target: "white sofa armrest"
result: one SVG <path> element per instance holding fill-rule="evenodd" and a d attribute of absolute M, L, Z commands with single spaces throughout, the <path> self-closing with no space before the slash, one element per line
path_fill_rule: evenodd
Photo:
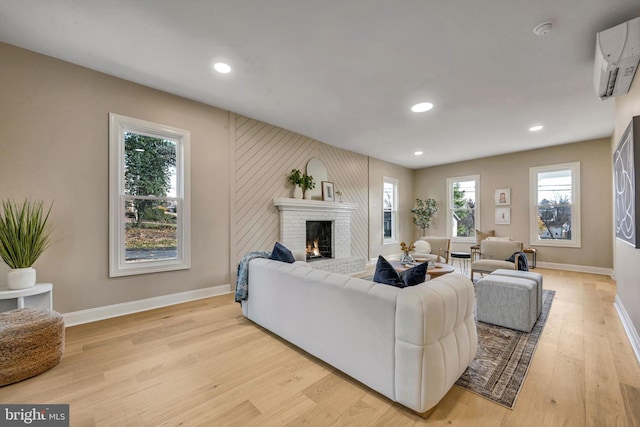
<path fill-rule="evenodd" d="M 398 295 L 396 317 L 396 400 L 400 403 L 421 412 L 429 410 L 438 403 L 473 360 L 477 351 L 477 334 L 473 311 L 475 296 L 472 282 L 467 277 L 457 274 L 448 274 L 413 287 L 404 288 Z"/>

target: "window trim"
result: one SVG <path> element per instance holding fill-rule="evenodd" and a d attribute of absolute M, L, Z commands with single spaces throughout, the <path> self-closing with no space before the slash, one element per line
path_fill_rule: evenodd
<path fill-rule="evenodd" d="M 398 243 L 397 233 L 398 231 L 398 227 L 397 223 L 398 219 L 398 195 L 399 179 L 383 176 L 383 189 L 382 193 L 383 201 L 381 205 L 382 209 L 382 244 L 385 245 L 394 244 Z M 391 214 L 392 222 L 391 233 L 392 233 L 390 238 L 385 238 L 384 233 L 384 185 L 388 183 L 394 185 L 393 200 Z"/>
<path fill-rule="evenodd" d="M 480 175 L 478 174 L 463 176 L 446 178 L 447 203 L 446 207 L 447 211 L 446 215 L 447 219 L 447 235 L 451 240 L 451 242 L 460 243 L 469 243 L 474 244 L 477 242 L 476 237 L 476 231 L 480 223 L 480 199 L 481 201 L 480 192 Z M 453 183 L 462 181 L 475 181 L 476 191 L 475 200 L 476 204 L 475 209 L 475 225 L 473 235 L 469 237 L 459 237 L 453 236 L 452 228 L 453 226 L 451 211 L 453 207 Z"/>
<path fill-rule="evenodd" d="M 191 223 L 190 208 L 190 131 L 113 113 L 109 113 L 109 269 L 110 277 L 116 277 L 188 269 L 192 266 L 190 253 L 191 241 L 190 227 Z M 125 193 L 124 182 L 124 132 L 133 132 L 153 137 L 170 139 L 176 142 L 176 196 L 179 212 L 176 225 L 177 239 L 177 259 L 163 259 L 146 261 L 138 263 L 126 263 L 125 258 L 125 224 L 123 212 L 125 211 L 125 200 L 131 197 Z"/>
<path fill-rule="evenodd" d="M 559 164 L 534 167 L 530 167 L 529 173 L 530 189 L 530 246 L 536 246 L 559 247 L 581 248 L 581 230 L 580 195 L 581 191 L 580 184 L 580 162 L 571 162 Z M 571 214 L 572 224 L 571 228 L 572 234 L 572 240 L 539 239 L 537 231 L 538 187 L 538 173 L 563 170 L 571 169 L 572 179 L 572 194 L 571 198 L 573 205 Z"/>

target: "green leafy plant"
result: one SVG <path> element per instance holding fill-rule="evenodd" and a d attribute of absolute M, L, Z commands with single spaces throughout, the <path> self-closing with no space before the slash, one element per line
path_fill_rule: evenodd
<path fill-rule="evenodd" d="M 425 236 L 425 230 L 429 228 L 431 224 L 431 220 L 437 211 L 437 204 L 435 200 L 431 198 L 426 200 L 416 199 L 416 206 L 410 211 L 414 215 L 413 220 L 415 225 L 422 229 L 422 235 Z"/>
<path fill-rule="evenodd" d="M 20 205 L 14 201 L 8 200 L 2 200 L 3 211 L 0 215 L 0 257 L 11 269 L 26 268 L 31 267 L 44 251 L 49 247 L 52 228 L 47 224 L 52 205 L 45 213 L 42 202 L 33 202 L 27 199 Z"/>
<path fill-rule="evenodd" d="M 309 190 L 315 188 L 315 182 L 313 176 L 303 174 L 302 179 L 301 186 L 303 190 Z"/>
<path fill-rule="evenodd" d="M 288 176 L 288 180 L 291 184 L 295 186 L 302 185 L 303 175 L 299 169 L 292 169 L 291 173 Z"/>

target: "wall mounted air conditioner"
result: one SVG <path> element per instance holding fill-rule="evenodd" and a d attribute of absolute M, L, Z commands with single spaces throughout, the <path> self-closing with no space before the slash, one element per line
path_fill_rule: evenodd
<path fill-rule="evenodd" d="M 624 94 L 628 92 L 640 60 L 640 17 L 639 17 L 598 33 L 596 39 L 595 61 L 594 68 L 594 84 L 597 95 L 602 99 Z"/>

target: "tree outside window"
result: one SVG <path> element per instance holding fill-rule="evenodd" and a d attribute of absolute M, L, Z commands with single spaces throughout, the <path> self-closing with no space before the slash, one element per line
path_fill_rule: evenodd
<path fill-rule="evenodd" d="M 530 173 L 532 206 L 531 217 L 532 226 L 531 240 L 532 244 L 547 246 L 558 246 L 579 247 L 580 243 L 579 216 L 579 163 L 571 163 L 531 168 Z"/>
<path fill-rule="evenodd" d="M 449 237 L 463 241 L 470 241 L 475 239 L 475 234 L 476 224 L 478 220 L 478 198 L 479 176 L 474 176 L 451 178 L 447 179 L 448 193 L 448 206 L 449 214 L 447 219 L 447 223 L 449 232 Z"/>
<path fill-rule="evenodd" d="M 124 175 L 125 193 L 131 197 L 126 198 L 127 208 L 125 215 L 132 220 L 126 222 L 125 253 L 126 262 L 134 262 L 158 258 L 172 259 L 177 257 L 177 230 L 176 226 L 177 212 L 175 188 L 176 170 L 176 141 L 152 137 L 126 131 L 124 135 L 125 147 L 125 168 Z"/>

